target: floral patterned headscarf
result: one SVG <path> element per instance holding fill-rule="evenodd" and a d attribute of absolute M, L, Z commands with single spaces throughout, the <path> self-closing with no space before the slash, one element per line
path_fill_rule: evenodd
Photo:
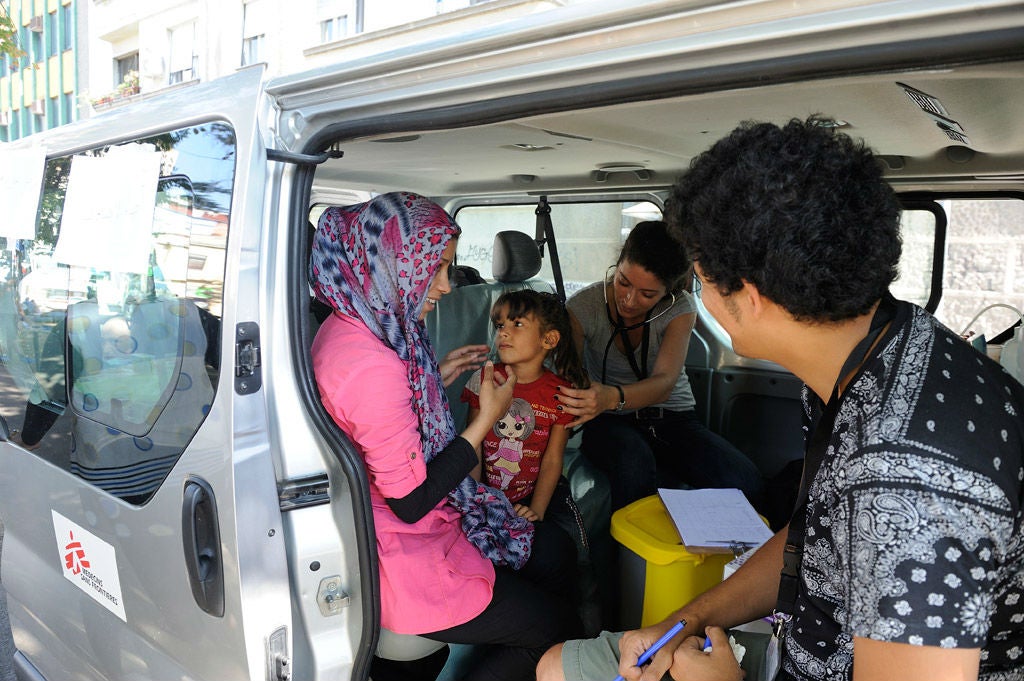
<path fill-rule="evenodd" d="M 413 392 L 413 407 L 418 417 L 425 460 L 429 462 L 456 437 L 456 430 L 434 352 L 420 317 L 430 285 L 448 241 L 460 234 L 460 228 L 440 206 L 414 193 L 396 192 L 379 196 L 361 205 L 328 208 L 320 218 L 313 244 L 308 278 L 317 299 L 346 315 L 361 320 L 373 334 L 393 350 L 408 367 L 409 382 Z M 503 493 L 467 477 L 449 494 L 448 502 L 462 513 L 464 533 L 483 555 L 497 564 L 521 568 L 531 555 L 533 524 L 518 516 Z"/>

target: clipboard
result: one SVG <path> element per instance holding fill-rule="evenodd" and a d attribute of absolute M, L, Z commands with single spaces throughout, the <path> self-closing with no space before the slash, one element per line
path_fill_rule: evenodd
<path fill-rule="evenodd" d="M 672 520 L 686 549 L 694 553 L 731 553 L 738 554 L 762 544 L 772 537 L 773 533 L 739 489 L 698 489 L 686 490 L 659 488 L 658 493 Z"/>

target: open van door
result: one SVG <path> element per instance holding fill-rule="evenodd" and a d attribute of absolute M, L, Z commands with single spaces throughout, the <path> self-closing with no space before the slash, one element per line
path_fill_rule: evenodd
<path fill-rule="evenodd" d="M 257 126 L 262 71 L 255 68 L 29 138 L 0 151 L 0 164 L 17 163 L 24 184 L 15 188 L 22 211 L 5 217 L 0 244 L 5 275 L 0 288 L 0 514 L 6 531 L 1 564 L 22 677 L 50 679 L 283 679 L 289 676 L 291 615 L 284 544 L 261 378 L 256 246 L 260 240 L 267 159 Z"/>

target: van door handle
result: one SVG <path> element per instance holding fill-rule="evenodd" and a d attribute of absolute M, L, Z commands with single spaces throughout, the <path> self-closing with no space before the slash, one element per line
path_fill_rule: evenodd
<path fill-rule="evenodd" d="M 220 617 L 224 614 L 223 568 L 216 503 L 212 488 L 205 480 L 191 476 L 185 481 L 182 514 L 182 536 L 185 560 L 193 595 L 200 608 L 213 616 Z"/>

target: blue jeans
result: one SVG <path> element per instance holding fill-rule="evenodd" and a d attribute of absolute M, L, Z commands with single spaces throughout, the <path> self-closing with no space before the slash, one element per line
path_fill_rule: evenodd
<path fill-rule="evenodd" d="M 732 444 L 703 425 L 693 410 L 672 412 L 665 411 L 661 417 L 638 418 L 633 414 L 615 414 L 607 412 L 599 415 L 584 426 L 581 451 L 592 463 L 607 474 L 611 487 L 611 502 L 613 512 L 634 501 L 656 493 L 658 487 L 739 488 L 757 510 L 762 511 L 764 498 L 764 483 L 761 473 L 752 461 Z"/>

